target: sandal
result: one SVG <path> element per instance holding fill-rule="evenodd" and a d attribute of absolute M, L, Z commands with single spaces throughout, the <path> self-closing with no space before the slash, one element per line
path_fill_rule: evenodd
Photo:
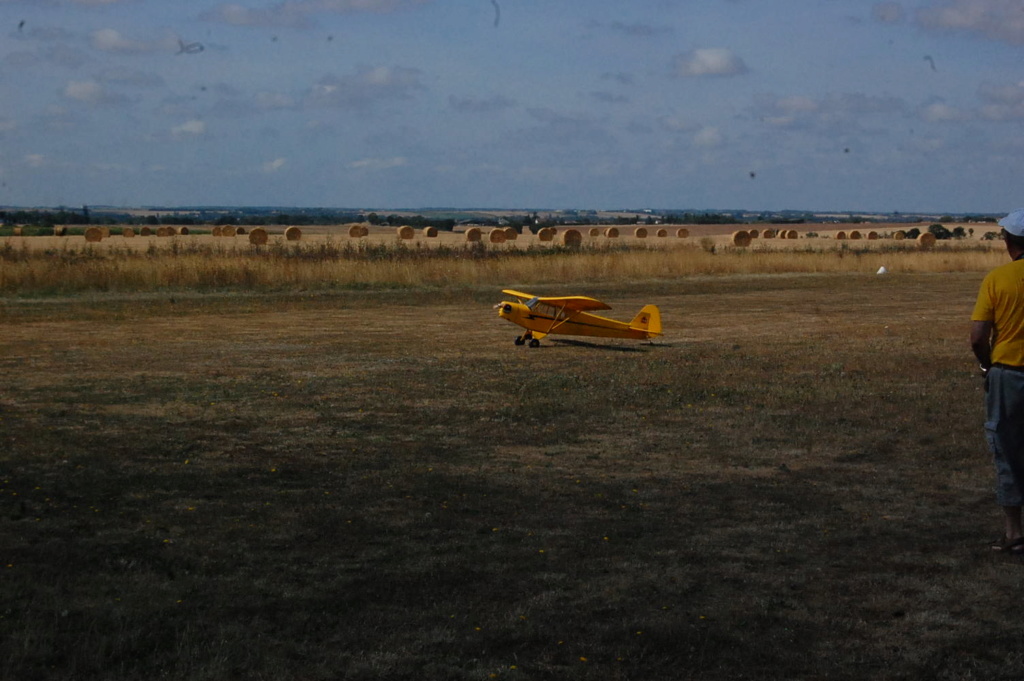
<path fill-rule="evenodd" d="M 1013 555 L 1024 555 L 1024 537 L 1019 538 L 1012 540 L 1008 540 L 1005 536 L 999 539 L 990 543 L 989 548 L 996 552 L 1004 552 Z"/>

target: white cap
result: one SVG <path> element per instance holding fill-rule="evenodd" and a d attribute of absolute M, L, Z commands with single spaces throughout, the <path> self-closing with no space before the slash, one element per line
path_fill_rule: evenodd
<path fill-rule="evenodd" d="M 998 221 L 998 224 L 1004 228 L 1009 234 L 1019 237 L 1024 237 L 1024 209 L 1018 209 Z"/>

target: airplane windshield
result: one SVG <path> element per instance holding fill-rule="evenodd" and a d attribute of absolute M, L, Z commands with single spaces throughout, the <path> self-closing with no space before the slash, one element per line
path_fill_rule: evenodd
<path fill-rule="evenodd" d="M 539 314 L 545 315 L 558 320 L 563 319 L 567 317 L 564 308 L 558 307 L 546 303 L 542 303 L 531 307 L 531 310 Z"/>
<path fill-rule="evenodd" d="M 527 308 L 532 310 L 537 304 L 539 300 L 539 297 L 533 297 L 525 303 L 525 304 Z"/>

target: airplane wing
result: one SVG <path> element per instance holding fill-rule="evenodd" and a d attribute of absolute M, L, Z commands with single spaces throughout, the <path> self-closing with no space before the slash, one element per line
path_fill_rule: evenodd
<path fill-rule="evenodd" d="M 582 312 L 596 310 L 608 310 L 612 308 L 603 302 L 593 298 L 581 296 L 538 297 L 531 294 L 510 290 L 503 290 L 503 293 L 514 296 L 523 300 L 536 300 L 536 302 L 545 304 L 575 312 Z"/>
<path fill-rule="evenodd" d="M 534 295 L 513 290 L 506 289 L 501 292 L 513 296 L 521 300 L 529 300 L 535 297 Z"/>
<path fill-rule="evenodd" d="M 582 312 L 596 310 L 608 310 L 612 308 L 603 302 L 593 298 L 582 296 L 563 296 L 561 297 L 539 297 L 538 302 L 576 312 Z"/>

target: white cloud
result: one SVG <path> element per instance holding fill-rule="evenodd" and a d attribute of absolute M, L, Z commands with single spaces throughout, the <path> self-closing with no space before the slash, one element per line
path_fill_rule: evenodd
<path fill-rule="evenodd" d="M 353 108 L 364 108 L 380 101 L 411 98 L 414 92 L 425 88 L 420 82 L 420 71 L 412 68 L 379 66 L 360 66 L 354 74 L 341 77 L 330 75 L 323 78 L 312 87 L 306 98 L 307 104 L 314 106 Z"/>
<path fill-rule="evenodd" d="M 735 55 L 731 50 L 719 48 L 702 48 L 680 55 L 674 59 L 673 70 L 675 75 L 683 77 L 730 76 L 746 73 L 748 69 L 742 59 Z"/>
<path fill-rule="evenodd" d="M 980 112 L 983 118 L 993 121 L 1003 121 L 1024 119 L 1024 81 L 1005 85 L 997 85 L 990 83 L 983 83 L 978 90 L 979 97 L 985 102 Z"/>
<path fill-rule="evenodd" d="M 706 126 L 699 130 L 694 136 L 693 141 L 696 146 L 704 148 L 713 148 L 721 145 L 723 141 L 723 136 L 720 130 L 716 127 L 710 126 Z"/>
<path fill-rule="evenodd" d="M 180 125 L 173 127 L 171 130 L 172 135 L 176 137 L 194 137 L 203 135 L 206 131 L 206 125 L 204 121 L 196 119 L 192 119 Z"/>
<path fill-rule="evenodd" d="M 969 119 L 971 115 L 964 111 L 951 106 L 941 101 L 936 101 L 924 107 L 921 112 L 921 117 L 928 122 L 952 122 L 963 121 Z"/>
<path fill-rule="evenodd" d="M 94 79 L 84 81 L 71 81 L 66 84 L 63 91 L 64 97 L 83 103 L 95 105 L 110 105 L 125 102 L 125 97 L 111 93 L 102 85 Z"/>
<path fill-rule="evenodd" d="M 307 25 L 306 14 L 295 8 L 294 3 L 286 3 L 269 8 L 255 9 L 246 7 L 239 4 L 225 4 L 203 15 L 203 19 L 225 23 L 236 26 L 253 27 L 299 27 Z"/>
<path fill-rule="evenodd" d="M 907 113 L 907 104 L 899 98 L 870 96 L 859 93 L 829 94 L 821 98 L 794 96 L 778 98 L 765 95 L 756 97 L 751 113 L 759 121 L 773 127 L 794 131 L 815 131 L 832 137 L 859 129 L 869 120 L 882 116 Z"/>
<path fill-rule="evenodd" d="M 126 54 L 139 54 L 166 51 L 176 51 L 179 46 L 178 41 L 170 36 L 155 40 L 149 41 L 138 40 L 124 36 L 118 31 L 112 28 L 94 30 L 90 36 L 90 41 L 93 48 L 101 51 Z"/>
<path fill-rule="evenodd" d="M 979 88 L 979 94 L 982 99 L 995 103 L 1009 105 L 1024 103 L 1024 81 L 1001 86 L 989 83 L 983 83 Z"/>
<path fill-rule="evenodd" d="M 1024 14 L 1020 0 L 944 0 L 940 2 L 933 0 L 931 5 L 918 10 L 916 16 L 918 23 L 926 28 L 942 30 L 954 30 L 978 33 L 989 38 L 1018 45 L 1024 45 Z"/>
<path fill-rule="evenodd" d="M 405 166 L 408 165 L 408 159 L 404 157 L 395 157 L 391 158 L 371 158 L 358 160 L 350 163 L 349 167 L 353 169 L 363 169 L 376 171 Z"/>
<path fill-rule="evenodd" d="M 271 161 L 264 162 L 262 166 L 263 172 L 268 174 L 275 173 L 286 165 L 288 159 L 282 158 L 278 158 Z"/>
<path fill-rule="evenodd" d="M 236 26 L 255 27 L 304 27 L 310 25 L 309 16 L 319 14 L 348 14 L 364 12 L 387 13 L 421 4 L 430 0 L 290 0 L 260 8 L 251 8 L 238 3 L 225 3 L 201 16 L 204 20 L 227 23 Z"/>

